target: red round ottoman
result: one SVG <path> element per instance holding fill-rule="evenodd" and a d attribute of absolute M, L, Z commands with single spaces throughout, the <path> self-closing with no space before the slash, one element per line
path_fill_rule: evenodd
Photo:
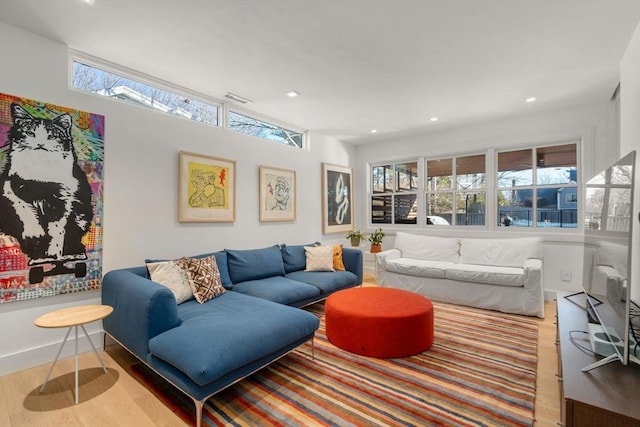
<path fill-rule="evenodd" d="M 325 314 L 326 334 L 330 342 L 343 349 L 357 354 L 379 358 L 392 358 L 405 357 L 417 354 L 431 347 L 434 337 L 433 305 L 430 300 L 421 295 L 400 289 L 377 287 L 364 287 L 339 291 L 329 296 L 325 303 Z"/>

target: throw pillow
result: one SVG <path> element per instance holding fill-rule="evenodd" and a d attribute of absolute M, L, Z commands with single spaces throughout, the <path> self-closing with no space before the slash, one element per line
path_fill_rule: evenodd
<path fill-rule="evenodd" d="M 343 256 L 342 252 L 343 246 L 341 245 L 334 245 L 333 248 L 333 266 L 334 270 L 339 271 L 345 271 L 346 269 L 343 262 Z"/>
<path fill-rule="evenodd" d="M 155 262 L 146 264 L 151 280 L 160 284 L 168 288 L 173 293 L 178 304 L 193 298 L 194 297 L 186 271 L 174 261 L 166 261 L 162 262 Z"/>
<path fill-rule="evenodd" d="M 203 303 L 207 301 L 223 294 L 225 290 L 221 283 L 220 274 L 217 267 L 215 256 L 211 256 L 203 258 L 181 258 L 178 262 L 185 270 L 189 279 L 192 291 L 194 296 L 199 303 Z"/>
<path fill-rule="evenodd" d="M 333 267 L 333 246 L 316 246 L 314 247 L 305 247 L 306 261 L 306 271 L 335 271 Z"/>

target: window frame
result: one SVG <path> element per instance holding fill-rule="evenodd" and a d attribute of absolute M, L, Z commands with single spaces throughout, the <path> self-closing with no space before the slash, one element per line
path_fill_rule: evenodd
<path fill-rule="evenodd" d="M 440 156 L 432 158 L 424 158 L 424 168 L 423 166 L 425 186 L 424 185 L 423 199 L 425 204 L 424 213 L 425 225 L 429 226 L 426 219 L 429 214 L 427 200 L 431 195 L 446 194 L 450 194 L 452 207 L 451 218 L 449 221 L 450 226 L 455 227 L 461 227 L 486 228 L 487 224 L 487 205 L 488 201 L 487 168 L 487 153 L 470 153 L 466 154 L 445 156 Z M 485 197 L 484 212 L 484 224 L 458 224 L 458 210 L 457 205 L 458 195 L 465 195 L 477 193 L 484 193 Z M 471 157 L 479 157 L 482 156 L 484 161 L 484 186 L 479 188 L 459 188 L 458 177 L 458 163 L 457 159 Z M 451 160 L 451 186 L 447 189 L 430 189 L 428 183 L 430 177 L 428 163 L 435 161 L 443 161 L 446 160 Z M 468 214 L 468 207 L 465 206 L 465 214 Z"/>
<path fill-rule="evenodd" d="M 391 160 L 371 162 L 367 166 L 367 227 L 374 228 L 382 226 L 399 229 L 408 227 L 426 230 L 443 229 L 468 230 L 480 230 L 498 232 L 509 232 L 532 233 L 548 232 L 561 233 L 568 236 L 582 232 L 583 227 L 579 219 L 582 213 L 583 205 L 583 185 L 580 178 L 586 172 L 582 153 L 586 144 L 590 147 L 591 141 L 583 135 L 570 134 L 551 141 L 546 141 L 542 138 L 535 141 L 529 140 L 522 144 L 497 148 L 487 148 L 483 151 L 474 151 L 452 154 L 443 153 L 433 156 L 420 156 L 405 160 Z M 499 226 L 498 192 L 503 188 L 498 185 L 498 153 L 521 150 L 532 150 L 532 162 L 538 149 L 575 144 L 576 168 L 575 177 L 577 181 L 561 184 L 537 184 L 536 172 L 534 167 L 532 179 L 532 185 L 526 187 L 554 188 L 558 187 L 569 188 L 575 188 L 575 195 L 570 202 L 576 203 L 576 217 L 578 218 L 576 226 L 560 227 L 541 227 L 537 225 L 528 227 L 507 227 Z M 373 193 L 373 167 L 396 164 L 416 160 L 418 164 L 418 188 L 417 211 L 418 219 L 416 224 L 404 224 L 373 222 L 372 204 L 373 196 L 393 193 Z M 428 194 L 439 193 L 474 193 L 485 192 L 485 225 L 462 225 L 453 223 L 448 227 L 435 227 L 426 224 Z M 451 159 L 454 172 L 456 158 L 473 156 L 481 154 L 485 156 L 485 184 L 483 189 L 458 190 L 453 188 L 457 185 L 455 173 L 452 177 L 453 181 L 451 190 L 435 191 L 428 190 L 427 179 L 427 160 Z"/>
<path fill-rule="evenodd" d="M 509 229 L 525 230 L 573 230 L 580 230 L 582 226 L 579 220 L 581 212 L 582 199 L 582 185 L 578 177 L 581 168 L 580 155 L 580 141 L 570 140 L 560 142 L 543 144 L 521 148 L 496 150 L 495 155 L 495 166 L 494 170 L 495 178 L 494 204 L 495 208 L 495 226 L 497 229 L 508 228 L 500 226 L 500 213 L 499 198 L 498 193 L 506 191 L 531 191 L 531 201 L 530 215 L 531 226 L 514 226 Z M 576 204 L 575 210 L 576 220 L 575 227 L 568 224 L 563 226 L 562 220 L 559 226 L 547 227 L 539 225 L 538 217 L 542 215 L 543 210 L 539 206 L 538 200 L 540 199 L 541 191 L 558 188 L 562 190 L 567 189 L 575 189 L 575 199 L 570 202 Z M 568 180 L 566 183 L 538 183 L 540 165 L 539 156 L 539 151 L 548 148 L 566 146 L 575 145 L 575 181 Z M 498 174 L 500 173 L 499 154 L 504 153 L 530 150 L 531 158 L 531 183 L 526 185 L 501 187 L 499 183 Z M 562 211 L 558 205 L 555 210 Z"/>
<path fill-rule="evenodd" d="M 228 130 L 233 132 L 251 136 L 282 146 L 300 149 L 308 149 L 309 132 L 293 125 L 265 116 L 252 112 L 252 111 L 229 104 L 225 104 L 224 127 Z M 260 122 L 288 131 L 292 131 L 301 135 L 301 145 L 287 143 L 258 136 L 251 133 L 239 131 L 231 128 L 230 125 L 230 116 L 232 112 Z"/>
<path fill-rule="evenodd" d="M 369 191 L 368 204 L 368 222 L 372 227 L 389 226 L 401 226 L 414 227 L 420 224 L 420 206 L 419 197 L 422 185 L 420 178 L 422 166 L 419 157 L 409 159 L 378 163 L 369 165 L 368 172 L 369 177 L 368 182 Z M 415 213 L 416 222 L 396 222 L 397 197 L 408 196 L 415 195 L 414 204 L 416 206 Z M 408 189 L 400 189 L 399 182 L 399 171 L 396 165 L 402 165 L 415 162 L 416 166 L 416 185 L 414 190 L 412 183 Z M 390 214 L 391 222 L 373 222 L 374 210 L 374 198 L 384 198 L 390 196 Z M 385 168 L 384 177 L 387 174 L 386 169 L 390 165 L 392 180 L 391 188 L 389 191 L 385 180 L 382 192 L 374 192 L 373 185 L 373 169 L 382 167 Z M 376 205 L 382 208 L 386 206 L 384 201 L 382 205 Z M 414 176 L 410 175 L 409 179 L 412 180 Z"/>
<path fill-rule="evenodd" d="M 74 63 L 79 63 L 147 86 L 189 99 L 192 99 L 216 108 L 217 112 L 217 124 L 207 123 L 189 118 L 179 114 L 168 114 L 177 117 L 208 126 L 222 128 L 226 130 L 247 135 L 282 146 L 308 150 L 310 143 L 309 131 L 274 118 L 261 115 L 252 111 L 221 100 L 137 71 L 130 69 L 73 49 L 68 49 L 68 83 L 69 89 L 86 94 L 122 102 L 126 102 L 110 96 L 98 94 L 75 87 L 73 83 L 74 75 Z M 229 126 L 229 114 L 230 110 L 246 117 L 272 125 L 285 130 L 301 134 L 301 146 L 294 144 L 287 144 L 267 138 L 263 138 L 250 133 L 236 131 Z M 133 102 L 127 102 L 127 104 L 133 106 L 167 114 L 165 111 Z"/>

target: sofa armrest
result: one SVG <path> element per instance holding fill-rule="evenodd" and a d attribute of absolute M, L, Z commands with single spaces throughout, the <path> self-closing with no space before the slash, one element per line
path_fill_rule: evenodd
<path fill-rule="evenodd" d="M 386 269 L 386 262 L 389 260 L 397 259 L 401 258 L 402 253 L 399 249 L 390 249 L 380 252 L 376 254 L 376 271 L 382 271 Z"/>
<path fill-rule="evenodd" d="M 106 332 L 135 354 L 145 360 L 149 352 L 148 343 L 151 338 L 180 324 L 177 311 L 177 304 L 173 293 L 167 288 L 144 277 L 144 267 L 110 271 L 104 276 L 102 284 L 102 303 L 113 307 L 114 312 L 103 320 L 103 327 Z"/>
<path fill-rule="evenodd" d="M 530 258 L 526 260 L 523 267 L 524 271 L 524 287 L 527 288 L 542 287 L 542 273 L 543 261 L 539 259 L 535 258 Z"/>
<path fill-rule="evenodd" d="M 363 255 L 361 251 L 357 249 L 349 248 L 343 248 L 343 262 L 345 267 L 347 271 L 354 273 L 358 278 L 358 283 L 356 284 L 361 284 L 363 281 Z"/>

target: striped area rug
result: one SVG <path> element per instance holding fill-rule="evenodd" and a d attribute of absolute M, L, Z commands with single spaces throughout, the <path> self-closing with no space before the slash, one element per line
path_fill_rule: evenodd
<path fill-rule="evenodd" d="M 279 426 L 533 426 L 537 354 L 537 321 L 528 318 L 469 308 L 434 303 L 435 325 L 435 343 L 427 352 L 408 358 L 383 360 L 351 354 L 332 345 L 325 336 L 323 305 L 317 304 L 309 308 L 322 319 L 314 342 L 315 359 L 311 358 L 311 344 L 307 343 L 275 363 L 213 397 L 206 403 L 203 415 L 203 425 Z M 193 413 L 191 401 L 184 398 L 175 390 L 165 401 L 180 405 L 176 413 Z"/>

